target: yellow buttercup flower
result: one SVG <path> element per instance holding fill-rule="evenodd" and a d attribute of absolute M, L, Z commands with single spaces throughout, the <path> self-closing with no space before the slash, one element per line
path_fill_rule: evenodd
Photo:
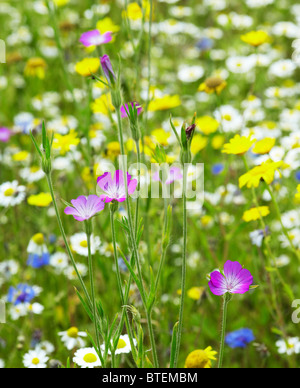
<path fill-rule="evenodd" d="M 195 134 L 197 135 L 194 135 L 193 140 L 191 146 L 191 150 L 192 154 L 196 154 L 202 150 L 206 147 L 208 143 L 208 139 L 205 137 L 199 134 Z"/>
<path fill-rule="evenodd" d="M 96 25 L 96 27 L 100 32 L 102 34 L 109 32 L 115 33 L 119 31 L 120 30 L 120 26 L 115 24 L 114 23 L 110 17 L 105 17 L 105 18 L 99 21 Z"/>
<path fill-rule="evenodd" d="M 187 291 L 187 296 L 191 299 L 195 300 L 195 301 L 199 300 L 202 296 L 205 290 L 205 288 L 203 287 L 193 287 Z"/>
<path fill-rule="evenodd" d="M 222 135 L 215 135 L 212 140 L 212 147 L 216 150 L 217 150 L 221 149 L 223 145 L 225 142 L 225 137 Z"/>
<path fill-rule="evenodd" d="M 278 162 L 266 161 L 262 165 L 254 167 L 254 168 L 239 178 L 239 187 L 241 188 L 247 184 L 247 188 L 255 187 L 256 188 L 258 187 L 260 182 L 264 181 L 268 184 L 272 183 L 274 179 L 275 173 L 277 170 L 285 164 L 282 162 Z"/>
<path fill-rule="evenodd" d="M 115 110 L 114 106 L 112 105 L 111 94 L 103 94 L 93 102 L 91 106 L 93 113 L 100 113 L 107 116 L 109 115 L 109 113 Z"/>
<path fill-rule="evenodd" d="M 27 201 L 29 205 L 40 207 L 45 207 L 49 206 L 52 202 L 52 198 L 50 193 L 38 193 L 40 194 L 28 196 L 30 197 L 28 199 Z"/>
<path fill-rule="evenodd" d="M 155 111 L 166 110 L 180 106 L 181 104 L 180 96 L 179 95 L 169 96 L 171 95 L 166 95 L 163 97 L 157 98 L 150 102 L 148 110 L 153 112 Z"/>
<path fill-rule="evenodd" d="M 254 147 L 252 151 L 256 154 L 265 154 L 269 153 L 274 146 L 276 142 L 276 139 L 274 138 L 266 138 L 257 142 Z"/>
<path fill-rule="evenodd" d="M 60 7 L 64 6 L 70 2 L 70 0 L 53 0 L 53 2 L 56 6 Z"/>
<path fill-rule="evenodd" d="M 270 211 L 268 206 L 263 206 L 261 207 L 253 208 L 249 210 L 244 212 L 243 217 L 242 217 L 245 222 L 255 221 L 270 214 Z"/>
<path fill-rule="evenodd" d="M 194 351 L 190 353 L 186 359 L 184 368 L 211 368 L 212 364 L 211 365 L 211 360 L 216 360 L 215 356 L 217 355 L 217 352 L 213 350 L 211 346 L 210 346 L 203 350 L 199 349 Z"/>
<path fill-rule="evenodd" d="M 265 43 L 271 42 L 270 41 L 270 37 L 266 32 L 262 30 L 257 30 L 259 31 L 252 31 L 248 33 L 241 36 L 241 40 L 244 42 L 249 44 L 255 47 L 257 47 Z"/>
<path fill-rule="evenodd" d="M 44 79 L 45 77 L 45 71 L 47 67 L 47 65 L 43 58 L 35 57 L 37 58 L 32 58 L 27 61 L 24 71 L 25 76 L 32 77 L 36 77 L 40 79 Z"/>
<path fill-rule="evenodd" d="M 209 94 L 216 92 L 218 95 L 224 90 L 227 85 L 227 82 L 220 77 L 218 76 L 208 77 L 203 83 L 201 83 L 198 89 L 198 91 L 203 91 Z"/>
<path fill-rule="evenodd" d="M 216 132 L 219 127 L 219 122 L 212 117 L 210 116 L 202 116 L 197 119 L 196 123 L 200 131 L 206 135 L 209 135 L 215 132 Z"/>
<path fill-rule="evenodd" d="M 127 17 L 129 19 L 134 21 L 139 20 L 143 18 L 143 10 L 144 8 L 145 15 L 145 19 L 149 21 L 150 15 L 150 5 L 149 1 L 144 0 L 143 3 L 143 9 L 140 6 L 137 2 L 133 2 L 129 4 L 128 5 L 126 11 L 123 12 L 123 17 Z"/>
<path fill-rule="evenodd" d="M 121 153 L 120 145 L 118 141 L 117 143 L 115 140 L 115 142 L 111 142 L 107 145 L 106 154 L 108 157 L 113 159 L 120 155 Z"/>
<path fill-rule="evenodd" d="M 232 154 L 237 155 L 244 155 L 252 146 L 256 141 L 256 139 L 251 140 L 251 136 L 247 137 L 242 137 L 239 135 L 234 135 L 236 136 L 232 139 L 231 139 L 229 143 L 225 144 L 222 153 Z"/>
<path fill-rule="evenodd" d="M 168 139 L 169 139 L 171 135 L 163 129 L 157 129 L 153 131 L 152 130 L 151 134 L 157 142 L 163 146 L 168 146 Z"/>
<path fill-rule="evenodd" d="M 98 58 L 86 58 L 76 64 L 75 67 L 75 71 L 79 74 L 85 77 L 91 76 L 91 75 L 96 73 L 100 67 L 100 59 Z"/>
<path fill-rule="evenodd" d="M 297 187 L 297 193 L 295 195 L 295 199 L 298 201 L 300 201 L 300 183 Z"/>
<path fill-rule="evenodd" d="M 27 160 L 29 156 L 29 152 L 25 151 L 21 151 L 16 153 L 12 156 L 13 161 L 20 162 L 25 161 Z"/>
<path fill-rule="evenodd" d="M 79 144 L 80 140 L 77 136 L 77 132 L 75 130 L 71 130 L 67 135 L 56 134 L 54 135 L 53 148 L 55 149 L 59 149 L 61 155 L 65 155 L 71 148 L 76 146 Z"/>

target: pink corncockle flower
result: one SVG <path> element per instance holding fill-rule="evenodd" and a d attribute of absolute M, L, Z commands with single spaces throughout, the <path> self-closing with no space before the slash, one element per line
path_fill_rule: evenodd
<path fill-rule="evenodd" d="M 115 173 L 113 180 L 111 173 L 106 172 L 103 176 L 98 177 L 97 182 L 98 185 L 104 193 L 99 197 L 107 203 L 114 201 L 120 202 L 124 202 L 126 199 L 126 190 L 124 182 L 124 172 L 118 169 Z M 136 179 L 132 179 L 131 175 L 127 172 L 127 176 L 128 196 L 132 195 L 135 191 L 138 183 Z"/>
<path fill-rule="evenodd" d="M 243 269 L 242 265 L 238 262 L 233 262 L 229 260 L 224 264 L 224 277 L 219 271 L 215 271 L 210 274 L 210 278 L 209 285 L 211 292 L 215 295 L 223 295 L 227 293 L 234 294 L 243 294 L 249 291 L 250 287 L 253 282 L 253 278 L 249 270 Z"/>
<path fill-rule="evenodd" d="M 0 127 L 0 142 L 5 142 L 5 143 L 9 141 L 12 134 L 12 133 L 8 128 L 4 127 Z"/>
<path fill-rule="evenodd" d="M 96 46 L 97 46 L 108 43 L 112 41 L 112 33 L 110 32 L 106 32 L 102 35 L 99 30 L 95 29 L 95 30 L 88 31 L 82 34 L 79 40 L 85 47 Z"/>
<path fill-rule="evenodd" d="M 120 109 L 122 119 L 123 118 L 127 118 L 128 116 L 127 112 L 130 113 L 129 109 L 129 105 L 131 105 L 133 107 L 135 106 L 137 110 L 137 114 L 138 116 L 142 113 L 143 109 L 141 105 L 137 102 L 131 102 L 129 103 L 127 105 L 127 103 L 123 105 Z"/>
<path fill-rule="evenodd" d="M 102 69 L 105 76 L 109 84 L 114 84 L 116 80 L 116 76 L 113 70 L 113 68 L 110 59 L 108 55 L 104 55 L 104 56 L 100 58 Z"/>
<path fill-rule="evenodd" d="M 65 208 L 64 212 L 68 215 L 72 215 L 75 219 L 79 221 L 83 221 L 87 220 L 91 218 L 98 213 L 104 210 L 105 204 L 103 200 L 96 195 L 91 195 L 87 197 L 83 196 L 79 196 L 76 200 L 70 200 L 73 207 L 69 207 Z"/>
<path fill-rule="evenodd" d="M 176 167 L 171 167 L 168 172 L 166 179 L 165 184 L 168 185 L 172 184 L 173 182 L 181 180 L 183 177 L 182 173 L 180 168 Z M 153 181 L 159 181 L 161 182 L 160 174 L 159 170 L 158 172 L 154 173 L 153 177 Z"/>

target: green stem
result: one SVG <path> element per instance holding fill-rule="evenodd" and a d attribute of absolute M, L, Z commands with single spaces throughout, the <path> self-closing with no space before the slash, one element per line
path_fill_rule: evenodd
<path fill-rule="evenodd" d="M 115 264 L 117 277 L 117 281 L 120 298 L 123 309 L 121 320 L 119 327 L 117 331 L 118 335 L 117 334 L 118 339 L 121 334 L 124 322 L 124 318 L 125 320 L 126 327 L 128 334 L 129 338 L 133 355 L 134 355 L 134 359 L 136 359 L 136 350 L 134 344 L 133 337 L 130 324 L 129 325 L 129 320 L 127 311 L 125 305 L 126 307 L 127 300 L 127 298 L 125 302 L 122 286 L 122 282 L 121 278 L 119 265 L 118 260 L 118 253 L 117 248 L 115 228 L 114 219 L 114 211 L 111 207 L 110 214 L 112 237 L 114 252 Z M 127 291 L 126 294 L 127 296 Z"/>
<path fill-rule="evenodd" d="M 151 314 L 148 310 L 146 304 L 147 298 L 142 275 L 141 267 L 140 263 L 141 263 L 136 240 L 136 236 L 134 231 L 133 226 L 131 211 L 130 201 L 128 193 L 127 178 L 126 170 L 127 170 L 124 159 L 125 157 L 125 151 L 123 135 L 123 129 L 120 108 L 116 106 L 118 124 L 119 138 L 121 151 L 123 160 L 124 176 L 124 181 L 126 193 L 126 201 L 128 216 L 129 236 L 133 251 L 136 261 L 136 265 L 139 279 L 141 284 L 141 296 L 143 301 L 144 307 L 146 311 L 149 334 L 151 342 L 153 358 L 155 367 L 158 368 L 158 361 L 155 341 L 154 340 L 153 330 L 151 318 Z"/>
<path fill-rule="evenodd" d="M 270 186 L 266 183 L 266 186 L 268 191 L 270 195 L 276 211 L 277 217 L 280 223 L 284 234 L 288 240 L 292 250 L 300 262 L 300 252 L 296 249 L 290 236 L 282 221 L 282 218 L 279 206 L 277 201 L 274 195 L 273 191 Z"/>
<path fill-rule="evenodd" d="M 226 293 L 223 298 L 223 314 L 222 321 L 221 338 L 219 355 L 218 368 L 222 368 L 224 351 L 225 338 L 226 330 L 227 316 L 227 312 L 228 304 L 231 299 L 231 295 L 228 293 Z"/>
<path fill-rule="evenodd" d="M 181 289 L 181 296 L 179 316 L 177 343 L 174 362 L 174 368 L 177 367 L 180 349 L 182 333 L 183 323 L 184 304 L 185 300 L 186 284 L 186 278 L 187 256 L 187 200 L 186 196 L 187 180 L 187 172 L 185 167 L 183 164 L 183 238 L 184 242 L 183 251 L 182 270 Z"/>
<path fill-rule="evenodd" d="M 87 236 L 88 254 L 88 261 L 89 273 L 91 292 L 92 304 L 94 321 L 94 325 L 96 337 L 96 341 L 98 348 L 98 354 L 101 353 L 100 340 L 99 329 L 97 323 L 97 312 L 96 307 L 95 290 L 93 272 L 93 264 L 91 250 L 91 240 L 92 228 L 92 224 L 91 220 L 87 220 L 89 221 L 85 221 L 86 231 Z"/>

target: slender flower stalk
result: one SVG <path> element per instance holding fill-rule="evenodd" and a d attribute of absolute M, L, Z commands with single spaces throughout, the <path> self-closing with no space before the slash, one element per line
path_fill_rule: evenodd
<path fill-rule="evenodd" d="M 114 251 L 115 264 L 117 277 L 117 281 L 120 298 L 123 309 L 122 315 L 119 327 L 117 331 L 118 335 L 117 334 L 117 339 L 120 337 L 123 327 L 125 321 L 126 327 L 128 334 L 132 352 L 135 360 L 136 358 L 136 350 L 134 344 L 132 331 L 129 322 L 128 313 L 126 309 L 127 302 L 129 293 L 129 288 L 128 290 L 128 295 L 126 289 L 126 298 L 125 300 L 122 284 L 118 259 L 118 254 L 116 236 L 114 218 L 115 213 L 116 209 L 116 204 L 111 202 L 110 209 L 110 219 L 111 223 L 112 239 Z M 114 348 L 111 354 L 114 354 Z"/>
<path fill-rule="evenodd" d="M 144 288 L 142 273 L 141 269 L 139 252 L 138 252 L 136 240 L 136 235 L 134 231 L 131 212 L 131 207 L 129 197 L 127 192 L 126 194 L 126 201 L 128 216 L 129 234 L 130 240 L 133 250 L 134 255 L 136 260 L 136 265 L 138 272 L 138 274 L 142 289 L 141 290 L 142 294 L 141 296 L 144 301 L 146 301 L 146 292 Z M 123 128 L 120 109 L 121 103 L 119 106 L 115 106 L 117 113 L 118 127 L 120 144 L 122 156 L 122 163 L 125 172 L 126 170 L 126 157 L 124 144 L 123 133 Z M 158 360 L 155 341 L 154 339 L 153 328 L 151 319 L 151 315 L 144 302 L 144 306 L 146 311 L 147 321 L 152 350 L 154 362 L 154 366 L 158 369 Z M 125 187 L 128 192 L 127 179 L 126 174 L 124 172 L 124 177 Z M 120 98 L 121 101 L 121 95 Z"/>
<path fill-rule="evenodd" d="M 94 321 L 94 325 L 96 338 L 96 342 L 98 349 L 97 353 L 101 353 L 100 342 L 100 337 L 99 330 L 96 317 L 97 317 L 96 301 L 95 294 L 94 278 L 93 271 L 93 264 L 91 250 L 91 245 L 92 225 L 92 221 L 89 219 L 85 221 L 85 227 L 87 236 L 88 258 L 88 262 L 89 274 L 91 293 L 92 305 Z"/>
<path fill-rule="evenodd" d="M 187 207 L 186 209 L 187 203 L 186 193 L 187 183 L 187 173 L 186 168 L 183 164 L 183 252 L 182 265 L 181 288 L 181 295 L 179 315 L 178 331 L 177 338 L 177 343 L 175 356 L 174 367 L 175 368 L 177 367 L 180 349 L 182 333 L 183 325 L 183 320 L 184 308 L 186 289 L 186 278 L 187 256 L 187 237 L 188 239 L 187 230 Z"/>
<path fill-rule="evenodd" d="M 222 321 L 221 338 L 219 355 L 218 366 L 219 369 L 222 368 L 223 362 L 224 349 L 225 341 L 226 327 L 227 319 L 227 315 L 228 303 L 229 303 L 231 299 L 231 295 L 228 293 L 226 293 L 223 297 L 223 310 Z"/>
<path fill-rule="evenodd" d="M 279 221 L 281 225 L 282 229 L 283 232 L 290 244 L 291 248 L 295 255 L 298 259 L 300 262 L 300 251 L 297 251 L 291 238 L 282 221 L 282 219 L 280 209 L 274 194 L 272 189 L 266 182 L 266 186 L 268 191 L 270 195 L 275 208 L 276 214 Z"/>

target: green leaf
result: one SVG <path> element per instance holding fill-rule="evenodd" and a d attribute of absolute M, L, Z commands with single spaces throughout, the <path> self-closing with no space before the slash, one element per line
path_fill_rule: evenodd
<path fill-rule="evenodd" d="M 35 147 L 40 157 L 42 157 L 42 153 L 32 133 L 32 131 L 30 131 L 30 135 L 31 139 L 32 140 Z"/>

